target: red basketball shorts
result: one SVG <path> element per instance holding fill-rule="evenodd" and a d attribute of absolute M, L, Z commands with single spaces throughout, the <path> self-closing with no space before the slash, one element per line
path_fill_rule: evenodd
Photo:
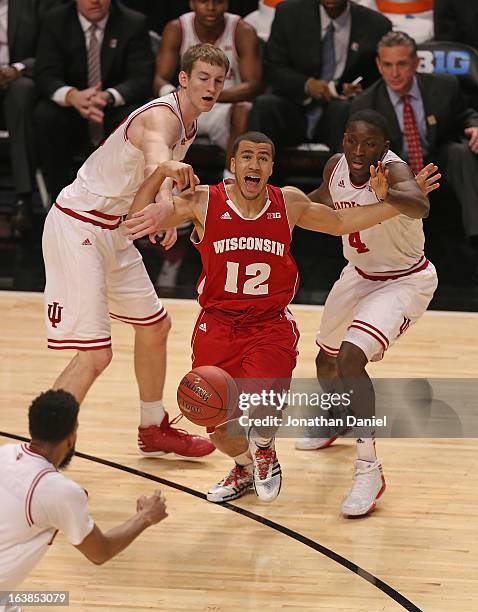
<path fill-rule="evenodd" d="M 191 344 L 192 348 L 192 368 L 207 365 L 217 366 L 225 370 L 235 379 L 260 379 L 273 380 L 281 379 L 282 383 L 290 380 L 297 361 L 299 333 L 294 319 L 289 311 L 278 313 L 276 317 L 252 323 L 235 324 L 233 317 L 224 316 L 218 317 L 216 313 L 210 313 L 203 310 L 199 315 L 194 328 Z"/>

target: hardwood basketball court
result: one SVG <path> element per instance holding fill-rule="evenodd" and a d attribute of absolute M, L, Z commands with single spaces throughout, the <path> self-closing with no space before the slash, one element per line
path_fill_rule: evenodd
<path fill-rule="evenodd" d="M 478 442 L 474 439 L 384 439 L 376 441 L 388 487 L 372 516 L 354 520 L 342 518 L 339 507 L 350 486 L 355 450 L 353 440 L 341 440 L 325 451 L 295 452 L 292 439 L 279 439 L 276 445 L 284 476 L 280 497 L 271 505 L 261 504 L 252 493 L 224 507 L 204 501 L 203 493 L 230 469 L 230 460 L 217 452 L 203 460 L 144 459 L 135 452 L 139 407 L 132 363 L 132 331 L 127 325 L 113 322 L 113 363 L 94 386 L 81 408 L 77 450 L 91 457 L 75 457 L 67 474 L 88 490 L 92 514 L 104 530 L 126 519 L 135 509 L 136 498 L 160 487 L 167 497 L 169 518 L 148 530 L 129 548 L 103 567 L 93 566 L 60 535 L 42 562 L 20 588 L 26 590 L 69 590 L 71 611 L 215 610 L 317 610 L 361 612 L 403 610 L 474 612 L 478 593 Z M 2 309 L 0 431 L 15 436 L 27 436 L 27 407 L 35 395 L 49 387 L 72 355 L 71 351 L 47 351 L 43 325 L 42 295 L 5 292 L 0 294 Z M 406 333 L 379 364 L 371 364 L 370 373 L 382 377 L 421 377 L 476 378 L 478 374 L 478 316 L 471 313 L 429 313 Z M 190 367 L 189 339 L 198 306 L 193 301 L 164 301 L 172 317 L 165 402 L 171 415 L 177 414 L 175 395 L 177 382 Z M 291 308 L 301 329 L 300 356 L 295 377 L 314 377 L 315 333 L 321 314 L 321 307 L 296 306 Z M 5 436 L 0 436 L 0 444 L 13 441 Z M 200 431 L 188 422 L 185 428 Z"/>

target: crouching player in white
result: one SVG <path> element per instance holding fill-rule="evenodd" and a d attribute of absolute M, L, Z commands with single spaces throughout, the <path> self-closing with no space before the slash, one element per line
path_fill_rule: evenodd
<path fill-rule="evenodd" d="M 55 382 L 54 387 L 68 390 L 81 403 L 90 387 L 112 359 L 110 317 L 132 325 L 135 331 L 134 362 L 141 403 L 141 419 L 138 435 L 139 450 L 145 456 L 154 457 L 170 452 L 189 457 L 205 456 L 214 451 L 214 445 L 207 439 L 172 427 L 162 402 L 166 365 L 166 341 L 171 322 L 158 297 L 144 266 L 140 253 L 118 228 L 143 180 L 154 171 L 159 163 L 171 160 L 163 168 L 165 175 L 175 180 L 179 189 L 196 183 L 191 167 L 180 163 L 196 135 L 198 115 L 211 110 L 222 90 L 229 63 L 224 53 L 210 44 L 192 46 L 183 57 L 179 91 L 154 100 L 134 111 L 82 165 L 74 182 L 62 190 L 47 217 L 43 237 L 43 251 L 46 271 L 45 316 L 49 349 L 76 349 L 77 354 Z M 161 244 L 167 248 L 174 244 L 177 232 L 169 229 Z M 171 198 L 171 179 L 161 186 L 166 199 Z"/>
<path fill-rule="evenodd" d="M 393 202 L 395 196 L 401 195 L 401 214 L 366 230 L 343 236 L 343 253 L 348 262 L 328 296 L 316 342 L 320 348 L 316 359 L 317 375 L 325 391 L 353 389 L 352 411 L 357 418 L 371 418 L 375 413 L 375 396 L 372 382 L 366 371 L 367 362 L 381 360 L 386 350 L 425 312 L 437 286 L 437 277 L 434 265 L 425 257 L 422 218 L 428 216 L 429 202 L 425 194 L 438 187 L 439 174 L 431 178 L 437 167 L 428 165 L 416 180 L 407 164 L 388 149 L 386 120 L 378 112 L 366 110 L 354 114 L 347 124 L 343 142 L 344 155 L 334 155 L 325 166 L 323 184 L 308 197 L 337 209 L 375 204 L 378 198 Z M 352 488 L 342 505 L 342 512 L 348 516 L 362 516 L 372 511 L 385 488 L 381 464 L 376 455 L 373 429 L 355 428 L 354 432 L 357 442 L 357 457 Z M 312 437 L 309 431 L 309 436 L 296 440 L 296 449 L 305 450 L 325 448 L 337 438 L 337 432 L 327 438 Z M 370 179 L 377 165 L 385 169 L 382 193 L 371 190 Z"/>
<path fill-rule="evenodd" d="M 6 444 L 0 447 L 0 612 L 17 612 L 22 609 L 16 605 L 15 593 L 9 594 L 21 583 L 28 587 L 24 581 L 52 544 L 59 530 L 89 561 L 98 565 L 107 562 L 127 547 L 146 529 L 158 523 L 167 517 L 165 501 L 159 490 L 149 497 L 142 496 L 137 500 L 136 513 L 125 522 L 104 533 L 95 523 L 89 512 L 88 495 L 84 489 L 61 473 L 69 464 L 74 454 L 77 436 L 79 404 L 71 394 L 62 390 L 50 390 L 36 397 L 29 408 L 29 429 L 32 439 L 30 443 Z"/>

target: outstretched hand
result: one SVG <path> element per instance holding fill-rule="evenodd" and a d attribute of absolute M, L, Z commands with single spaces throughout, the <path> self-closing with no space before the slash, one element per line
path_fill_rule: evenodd
<path fill-rule="evenodd" d="M 379 161 L 376 168 L 372 164 L 370 167 L 370 183 L 373 190 L 378 199 L 381 201 L 385 200 L 388 194 L 389 183 L 388 183 L 389 171 L 381 161 Z"/>
<path fill-rule="evenodd" d="M 440 183 L 438 182 L 442 175 L 439 173 L 437 173 L 439 167 L 432 163 L 430 163 L 422 169 L 415 177 L 416 181 L 422 192 L 426 195 L 440 187 Z"/>

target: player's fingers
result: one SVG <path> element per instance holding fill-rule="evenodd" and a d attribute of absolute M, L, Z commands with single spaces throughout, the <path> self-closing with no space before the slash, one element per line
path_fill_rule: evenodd
<path fill-rule="evenodd" d="M 192 193 L 194 193 L 196 184 L 195 178 L 196 178 L 192 167 L 190 166 L 189 165 L 188 172 L 188 180 L 190 188 Z"/>
<path fill-rule="evenodd" d="M 153 233 L 149 234 L 149 239 L 152 244 L 156 244 L 157 243 L 156 238 L 156 233 Z"/>
<path fill-rule="evenodd" d="M 371 178 L 376 178 L 377 173 L 374 165 L 371 165 L 370 168 L 370 172 Z"/>
<path fill-rule="evenodd" d="M 431 193 L 430 192 L 435 190 L 439 188 L 440 187 L 440 183 L 434 183 L 432 184 L 427 186 L 427 193 Z"/>

